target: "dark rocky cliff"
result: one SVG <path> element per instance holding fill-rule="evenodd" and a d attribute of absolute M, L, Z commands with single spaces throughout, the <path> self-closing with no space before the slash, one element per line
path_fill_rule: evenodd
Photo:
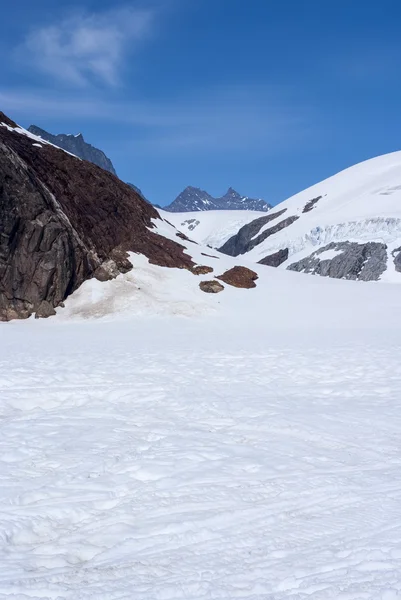
<path fill-rule="evenodd" d="M 0 112 L 0 320 L 27 317 L 34 313 L 40 316 L 46 316 L 87 279 L 97 275 L 101 280 L 130 268 L 126 255 L 127 251 L 142 253 L 153 263 L 168 267 L 191 268 L 192 262 L 182 246 L 149 230 L 153 226 L 151 220 L 159 218 L 158 212 L 129 186 L 110 173 L 89 162 L 81 160 L 49 144 L 39 145 L 21 130 L 16 131 L 16 124 Z"/>

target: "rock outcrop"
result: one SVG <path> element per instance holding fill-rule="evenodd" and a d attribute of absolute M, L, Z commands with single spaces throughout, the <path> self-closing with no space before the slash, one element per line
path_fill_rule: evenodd
<path fill-rule="evenodd" d="M 154 232 L 151 220 L 159 218 L 157 211 L 133 190 L 112 174 L 87 161 L 83 161 L 49 144 L 38 145 L 28 134 L 0 111 L 0 320 L 29 317 L 33 312 L 40 316 L 47 316 L 87 279 L 97 275 L 102 280 L 129 269 L 127 251 L 143 253 L 152 263 L 168 267 L 192 268 L 194 264 L 181 245 Z"/>
<path fill-rule="evenodd" d="M 226 271 L 223 275 L 218 276 L 218 279 L 223 281 L 225 283 L 238 288 L 243 288 L 248 289 L 256 287 L 255 281 L 258 279 L 258 274 L 252 270 L 246 267 L 240 266 L 236 266 Z"/>
<path fill-rule="evenodd" d="M 231 256 L 237 256 L 248 252 L 272 235 L 289 226 L 299 218 L 298 216 L 291 216 L 266 229 L 257 235 L 260 230 L 267 224 L 283 215 L 287 211 L 285 209 L 269 214 L 264 217 L 260 217 L 243 226 L 236 235 L 232 236 L 218 251 Z"/>
<path fill-rule="evenodd" d="M 370 281 L 378 280 L 383 272 L 386 270 L 387 262 L 387 248 L 386 244 L 375 242 L 362 243 L 348 242 L 333 242 L 325 246 L 314 252 L 309 256 L 286 267 L 290 270 L 341 279 L 353 280 Z"/>
<path fill-rule="evenodd" d="M 313 210 L 318 202 L 322 197 L 323 196 L 317 196 L 317 197 L 310 200 L 306 203 L 302 211 L 304 213 L 311 212 L 309 211 Z"/>
<path fill-rule="evenodd" d="M 267 266 L 276 267 L 276 268 L 288 259 L 289 253 L 288 247 L 280 250 L 265 257 L 259 261 L 259 263 Z"/>

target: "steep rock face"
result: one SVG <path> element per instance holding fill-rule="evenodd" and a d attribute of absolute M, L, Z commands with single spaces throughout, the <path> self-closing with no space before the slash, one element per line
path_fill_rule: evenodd
<path fill-rule="evenodd" d="M 247 253 L 260 244 L 269 237 L 288 227 L 298 219 L 299 217 L 295 215 L 288 217 L 269 228 L 264 230 L 258 235 L 252 232 L 259 231 L 268 222 L 278 217 L 285 212 L 285 210 L 272 214 L 270 220 L 265 220 L 264 216 L 243 227 L 237 235 L 229 239 L 219 250 L 224 253 L 232 256 L 236 256 Z"/>
<path fill-rule="evenodd" d="M 128 186 L 110 173 L 86 161 L 82 161 L 49 144 L 38 147 L 32 139 L 12 121 L 0 112 L 0 320 L 29 316 L 40 309 L 45 313 L 57 306 L 85 280 L 95 275 L 100 266 L 107 262 L 107 272 L 114 273 L 110 261 L 114 263 L 117 272 L 127 270 L 126 251 L 143 253 L 152 263 L 170 267 L 190 268 L 194 266 L 190 257 L 184 253 L 183 246 L 148 230 L 153 227 L 151 220 L 159 218 L 157 211 Z"/>
<path fill-rule="evenodd" d="M 230 187 L 224 196 L 217 198 L 213 197 L 205 191 L 195 187 L 188 186 L 172 203 L 163 209 L 170 212 L 186 212 L 216 210 L 243 210 L 266 211 L 271 210 L 271 205 L 260 199 L 254 199 L 241 195 Z"/>
<path fill-rule="evenodd" d="M 376 242 L 370 242 L 363 244 L 359 244 L 355 242 L 333 242 L 321 248 L 307 257 L 299 261 L 288 266 L 289 270 L 320 275 L 340 279 L 370 281 L 378 280 L 381 274 L 386 270 L 387 260 L 387 245 Z"/>
<path fill-rule="evenodd" d="M 54 135 L 32 124 L 28 129 L 28 131 L 75 155 L 96 165 L 116 175 L 116 172 L 110 159 L 99 149 L 86 142 L 81 134 L 76 135 L 66 134 L 60 134 Z"/>
<path fill-rule="evenodd" d="M 92 273 L 100 261 L 90 253 L 66 217 L 49 191 L 12 149 L 0 141 L 0 314 L 0 321 L 18 317 L 26 317 L 40 307 L 42 314 L 44 309 L 43 302 L 53 307 L 58 305 Z"/>

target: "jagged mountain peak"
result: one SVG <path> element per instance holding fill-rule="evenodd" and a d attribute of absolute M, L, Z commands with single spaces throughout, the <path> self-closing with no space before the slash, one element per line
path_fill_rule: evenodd
<path fill-rule="evenodd" d="M 267 212 L 272 206 L 261 199 L 253 199 L 246 196 L 243 196 L 231 187 L 229 187 L 226 193 L 222 196 L 217 198 L 212 196 L 207 192 L 199 188 L 191 186 L 187 186 L 177 197 L 171 204 L 163 208 L 167 211 L 172 212 L 186 212 L 216 210 L 249 210 L 260 211 Z"/>
<path fill-rule="evenodd" d="M 243 198 L 234 188 L 230 187 L 229 187 L 226 193 L 222 198 Z"/>

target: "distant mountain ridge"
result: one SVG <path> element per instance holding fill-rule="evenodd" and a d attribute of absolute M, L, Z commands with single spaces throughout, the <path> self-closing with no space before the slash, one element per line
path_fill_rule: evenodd
<path fill-rule="evenodd" d="M 83 159 L 93 163 L 115 175 L 117 174 L 110 159 L 105 154 L 103 151 L 93 146 L 85 141 L 82 134 L 80 133 L 76 135 L 68 134 L 59 134 L 55 135 L 48 132 L 35 125 L 31 125 L 28 129 L 28 131 L 57 146 Z"/>
<path fill-rule="evenodd" d="M 162 209 L 171 212 L 186 212 L 216 210 L 246 210 L 267 212 L 273 207 L 262 199 L 253 199 L 242 195 L 230 187 L 224 196 L 216 198 L 199 188 L 188 186 L 174 201 Z M 53 134 L 35 125 L 30 125 L 28 131 L 82 159 L 90 162 L 117 176 L 116 171 L 111 161 L 103 151 L 86 142 L 82 134 Z M 126 183 L 133 189 L 146 201 L 150 202 L 135 184 Z M 158 205 L 154 204 L 158 208 L 162 208 Z"/>
<path fill-rule="evenodd" d="M 172 203 L 162 208 L 169 212 L 187 212 L 217 210 L 247 210 L 267 212 L 273 207 L 262 199 L 253 199 L 246 196 L 241 196 L 237 191 L 230 187 L 224 196 L 216 198 L 199 188 L 188 186 Z"/>

